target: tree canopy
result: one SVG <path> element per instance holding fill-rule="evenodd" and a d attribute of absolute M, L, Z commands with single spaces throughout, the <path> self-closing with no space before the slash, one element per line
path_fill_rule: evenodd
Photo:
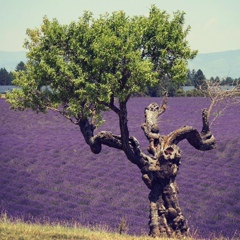
<path fill-rule="evenodd" d="M 20 61 L 17 65 L 15 71 L 25 71 L 26 70 L 25 67 L 25 63 L 22 61 Z"/>
<path fill-rule="evenodd" d="M 1 68 L 0 71 L 0 85 L 10 85 L 12 81 L 13 77 L 12 78 L 12 73 L 9 73 L 5 68 Z"/>
<path fill-rule="evenodd" d="M 77 122 L 83 117 L 89 117 L 94 113 L 95 117 L 100 115 L 101 111 L 108 109 L 119 112 L 113 101 L 116 97 L 120 103 L 126 103 L 131 96 L 145 91 L 148 86 L 157 85 L 162 78 L 177 83 L 184 83 L 187 72 L 187 60 L 193 58 L 197 52 L 191 50 L 186 39 L 190 27 L 185 27 L 185 12 L 175 12 L 172 16 L 152 5 L 148 16 L 137 16 L 129 17 L 122 11 L 105 14 L 94 20 L 92 12 L 85 12 L 79 20 L 66 25 L 60 24 L 56 19 L 50 20 L 45 16 L 42 24 L 39 28 L 27 30 L 27 38 L 24 43 L 27 53 L 28 60 L 25 66 L 25 71 L 19 71 L 15 73 L 14 85 L 21 86 L 6 97 L 13 107 L 20 110 L 30 108 L 39 112 L 44 112 L 48 109 L 60 111 L 65 116 Z"/>

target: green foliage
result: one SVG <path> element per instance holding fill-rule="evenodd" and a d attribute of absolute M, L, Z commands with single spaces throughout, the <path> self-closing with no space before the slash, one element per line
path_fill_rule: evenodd
<path fill-rule="evenodd" d="M 0 85 L 11 85 L 14 78 L 14 73 L 12 72 L 8 72 L 5 68 L 1 68 L 0 71 Z M 25 64 L 22 62 L 20 62 L 16 67 L 16 71 L 24 70 L 25 68 L 24 69 Z"/>
<path fill-rule="evenodd" d="M 230 77 L 226 77 L 226 79 L 223 79 L 221 82 L 220 80 L 219 77 L 217 77 L 211 81 L 215 82 L 219 82 L 220 81 L 220 86 L 221 85 L 235 86 L 240 84 L 240 78 L 238 79 L 233 79 Z"/>
<path fill-rule="evenodd" d="M 5 68 L 1 68 L 0 71 L 0 85 L 11 85 L 11 84 L 13 77 L 11 72 L 9 73 Z"/>
<path fill-rule="evenodd" d="M 175 84 L 181 84 L 186 80 L 187 66 L 187 60 L 192 58 L 196 55 L 196 51 L 190 51 L 186 38 L 190 27 L 184 28 L 184 13 L 177 11 L 171 19 L 167 13 L 152 6 L 148 17 L 142 16 L 129 17 L 122 11 L 101 15 L 98 19 L 94 19 L 91 12 L 85 12 L 78 22 L 73 22 L 68 25 L 61 25 L 55 18 L 51 21 L 45 16 L 40 28 L 27 30 L 28 38 L 25 42 L 25 46 L 28 51 L 27 56 L 28 60 L 24 70 L 16 72 L 14 83 L 22 88 L 14 90 L 11 94 L 7 94 L 7 100 L 13 108 L 21 110 L 30 108 L 38 112 L 44 112 L 48 109 L 56 109 L 69 118 L 74 118 L 78 121 L 83 117 L 89 117 L 95 114 L 100 117 L 102 111 L 108 109 L 115 97 L 121 102 L 127 102 L 130 97 L 136 94 L 144 93 L 148 87 L 155 86 L 160 79 L 167 78 Z"/>
<path fill-rule="evenodd" d="M 17 65 L 15 70 L 18 71 L 26 71 L 25 64 L 23 61 L 20 61 Z"/>
<path fill-rule="evenodd" d="M 160 97 L 162 92 L 162 90 L 160 84 L 157 85 L 153 86 L 151 86 L 147 87 L 146 92 L 145 92 L 147 96 L 154 97 Z"/>
<path fill-rule="evenodd" d="M 188 69 L 186 83 L 185 81 L 185 86 L 194 86 L 194 76 L 196 73 L 195 69 L 192 70 L 192 71 Z"/>
<path fill-rule="evenodd" d="M 195 89 L 194 89 L 187 91 L 186 94 L 187 97 L 203 97 L 204 95 L 202 91 Z"/>
<path fill-rule="evenodd" d="M 178 97 L 185 97 L 186 95 L 185 91 L 181 88 L 179 88 L 176 92 L 175 96 Z"/>
<path fill-rule="evenodd" d="M 206 79 L 202 71 L 202 70 L 199 69 L 194 75 L 193 79 L 194 81 L 194 85 L 196 89 L 200 89 L 205 90 L 207 89 Z"/>

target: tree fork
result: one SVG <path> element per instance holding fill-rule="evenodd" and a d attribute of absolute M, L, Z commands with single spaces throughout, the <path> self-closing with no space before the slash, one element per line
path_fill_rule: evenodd
<path fill-rule="evenodd" d="M 189 231 L 186 220 L 183 216 L 178 199 L 178 188 L 175 179 L 177 175 L 181 158 L 181 152 L 177 144 L 181 141 L 185 139 L 193 146 L 197 149 L 204 151 L 209 150 L 215 147 L 215 139 L 210 131 L 208 117 L 208 111 L 204 109 L 202 112 L 202 117 L 203 127 L 200 133 L 194 128 L 190 126 L 184 126 L 176 130 L 165 136 L 161 135 L 158 125 L 158 117 L 166 111 L 167 97 L 165 96 L 160 107 L 157 103 L 151 103 L 145 110 L 145 122 L 141 126 L 149 142 L 148 152 L 152 155 L 147 155 L 143 153 L 136 138 L 129 136 L 127 125 L 127 113 L 125 104 L 119 105 L 123 113 L 119 116 L 121 135 L 115 135 L 110 132 L 102 131 L 94 135 L 94 127 L 87 118 L 80 119 L 79 126 L 87 144 L 89 145 L 93 153 L 97 154 L 101 152 L 101 146 L 102 144 L 124 151 L 127 157 L 130 161 L 138 166 L 142 173 L 142 179 L 150 190 L 149 198 L 150 204 L 150 219 L 149 224 L 150 230 L 149 235 L 154 236 L 183 236 L 188 235 Z"/>
<path fill-rule="evenodd" d="M 170 237 L 177 236 L 185 236 L 189 234 L 189 228 L 180 208 L 178 198 L 178 188 L 176 182 L 176 178 L 178 171 L 181 157 L 180 150 L 177 144 L 181 141 L 185 139 L 193 146 L 197 149 L 204 151 L 212 149 L 216 146 L 214 136 L 211 134 L 209 126 L 208 112 L 205 108 L 202 112 L 202 120 L 203 124 L 202 131 L 199 133 L 195 128 L 188 126 L 184 126 L 165 136 L 160 135 L 160 131 L 158 125 L 158 118 L 166 109 L 167 98 L 165 95 L 162 105 L 159 107 L 157 103 L 151 103 L 145 110 L 145 123 L 142 124 L 142 128 L 150 144 L 148 148 L 148 152 L 153 155 L 152 160 L 148 162 L 149 166 L 142 168 L 142 178 L 144 182 L 151 191 L 149 195 L 150 207 L 150 219 L 149 223 L 150 229 L 149 235 L 154 237 L 159 236 L 166 236 Z M 155 166 L 152 166 L 151 162 L 154 162 Z"/>

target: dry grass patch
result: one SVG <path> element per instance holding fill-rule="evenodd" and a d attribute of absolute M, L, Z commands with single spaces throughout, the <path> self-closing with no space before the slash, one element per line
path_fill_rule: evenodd
<path fill-rule="evenodd" d="M 104 229 L 98 229 L 100 228 L 92 229 L 78 226 L 68 227 L 58 224 L 33 224 L 25 223 L 20 220 L 10 220 L 5 213 L 0 218 L 0 239 L 3 240 L 48 240 L 56 239 L 87 240 L 153 240 L 153 238 L 147 236 L 143 236 L 139 237 L 122 234 L 122 235 L 113 232 L 109 232 Z M 154 238 L 154 240 L 165 240 L 170 238 Z"/>

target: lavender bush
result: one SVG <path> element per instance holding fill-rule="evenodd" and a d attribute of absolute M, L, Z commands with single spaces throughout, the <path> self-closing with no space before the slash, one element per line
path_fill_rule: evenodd
<path fill-rule="evenodd" d="M 9 106 L 4 99 L 0 99 L 0 211 L 7 211 L 10 216 L 32 221 L 61 221 L 70 223 L 75 222 L 85 225 L 105 225 L 116 231 L 121 220 L 126 219 L 130 234 L 139 233 L 148 234 L 148 208 L 146 187 L 140 179 L 141 175 L 137 167 L 129 162 L 121 151 L 105 147 L 99 156 L 91 153 L 77 127 L 56 113 L 50 112 L 45 115 L 41 114 L 37 115 L 33 111 L 21 112 L 10 111 Z M 212 234 L 230 237 L 239 235 L 240 221 L 240 179 L 239 175 L 240 165 L 240 105 L 228 109 L 212 126 L 212 130 L 217 140 L 217 149 L 207 152 L 198 152 L 186 142 L 179 143 L 182 152 L 182 162 L 177 180 L 180 190 L 179 200 L 184 214 L 188 220 L 192 232 L 196 230 L 201 238 Z M 201 129 L 201 109 L 208 106 L 208 100 L 203 98 L 173 98 L 168 101 L 168 109 L 162 116 L 159 124 L 162 134 L 172 131 L 183 125 L 190 125 Z M 130 134 L 138 138 L 142 147 L 147 146 L 148 143 L 140 127 L 144 120 L 144 108 L 151 102 L 160 102 L 160 99 L 148 98 L 135 98 L 129 101 L 129 126 Z M 108 122 L 103 125 L 103 129 L 116 132 L 118 121 L 114 113 L 108 111 L 107 116 Z"/>

